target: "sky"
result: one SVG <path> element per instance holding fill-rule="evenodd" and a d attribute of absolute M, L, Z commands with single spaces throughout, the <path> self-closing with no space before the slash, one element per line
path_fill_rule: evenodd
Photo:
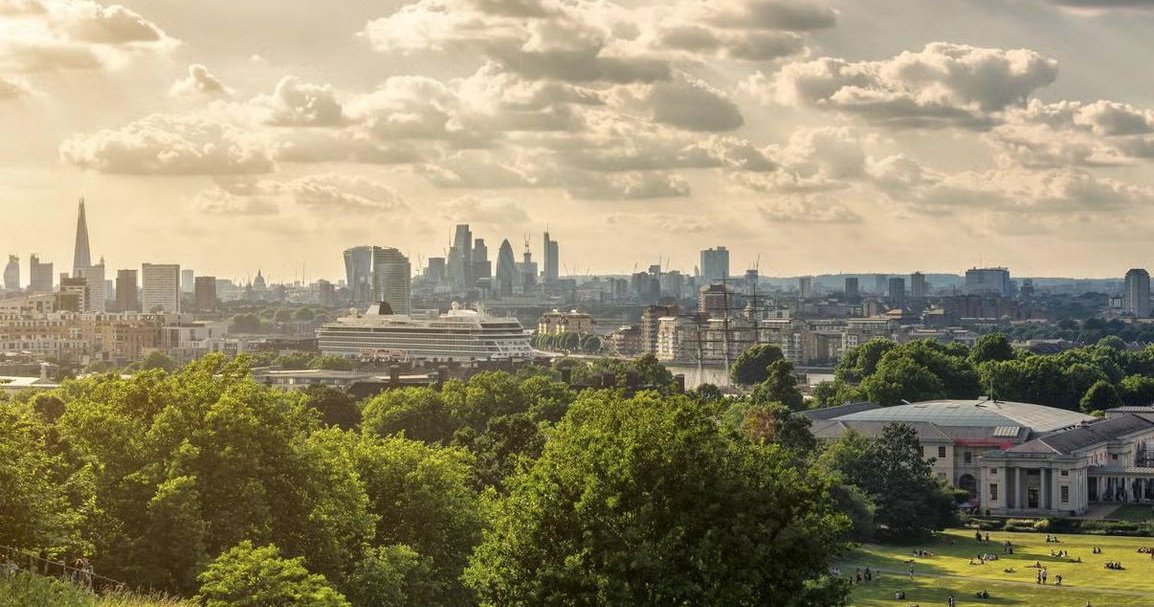
<path fill-rule="evenodd" d="M 86 197 L 93 253 L 114 269 L 175 261 L 204 274 L 246 279 L 260 270 L 275 281 L 341 277 L 343 248 L 368 243 L 406 251 L 415 267 L 448 249 L 454 224 L 468 222 L 493 253 L 506 237 L 520 253 L 527 239 L 539 259 L 543 230 L 560 242 L 562 273 L 627 273 L 654 263 L 691 272 L 703 247 L 728 246 L 734 273 L 756 265 L 767 277 L 844 272 L 958 272 L 975 265 L 1001 265 L 1022 276 L 1117 276 L 1154 262 L 1148 236 L 1154 226 L 1154 94 L 1149 71 L 1154 59 L 1154 0 L 684 0 L 657 2 L 594 0 L 124 0 L 119 4 L 80 0 L 0 0 L 0 250 L 70 265 L 77 198 Z"/>

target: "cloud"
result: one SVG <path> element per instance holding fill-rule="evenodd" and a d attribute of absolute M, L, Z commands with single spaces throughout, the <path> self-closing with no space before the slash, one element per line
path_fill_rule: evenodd
<path fill-rule="evenodd" d="M 0 101 L 14 99 L 26 95 L 28 91 L 27 87 L 18 81 L 0 78 Z"/>
<path fill-rule="evenodd" d="M 645 100 L 650 108 L 654 121 L 693 131 L 727 131 L 736 129 L 744 125 L 744 120 L 736 104 L 720 91 L 701 81 L 679 81 L 653 85 Z"/>
<path fill-rule="evenodd" d="M 182 96 L 201 95 L 211 97 L 231 97 L 234 93 L 209 71 L 207 67 L 201 64 L 193 64 L 188 67 L 188 76 L 175 82 L 170 89 L 170 93 L 175 96 Z"/>
<path fill-rule="evenodd" d="M 1009 113 L 1004 124 L 992 131 L 988 138 L 1002 150 L 1004 161 L 1028 167 L 1111 166 L 1154 158 L 1154 111 L 1127 104 L 1101 100 L 1091 103 L 1065 101 L 1048 104 L 1035 100 L 1026 107 Z"/>
<path fill-rule="evenodd" d="M 441 206 L 438 213 L 445 221 L 452 223 L 471 223 L 497 225 L 524 225 L 530 221 L 530 217 L 523 207 L 514 201 L 503 199 L 479 198 L 471 196 L 466 196 L 449 201 Z"/>
<path fill-rule="evenodd" d="M 809 107 L 859 116 L 872 122 L 891 126 L 932 128 L 952 126 L 977 129 L 989 128 L 996 120 L 996 113 L 1025 104 L 1032 93 L 1052 83 L 1057 75 L 1057 62 L 1030 50 L 1022 49 L 1011 50 L 984 48 L 935 41 L 918 52 L 905 52 L 888 60 L 859 62 L 830 58 L 788 64 L 774 77 L 756 76 L 746 81 L 744 89 L 764 99 L 788 105 Z"/>
<path fill-rule="evenodd" d="M 573 173 L 565 176 L 563 187 L 566 193 L 573 198 L 592 200 L 641 200 L 663 198 L 685 197 L 691 194 L 689 183 L 682 177 L 675 174 L 657 171 L 632 171 L 620 173 Z"/>
<path fill-rule="evenodd" d="M 177 43 L 152 22 L 128 8 L 115 4 L 105 6 L 89 0 L 6 0 L 0 8 L 0 67 L 15 71 L 28 72 L 66 70 L 89 70 L 119 66 L 140 52 L 162 52 L 174 47 Z"/>
<path fill-rule="evenodd" d="M 667 80 L 671 75 L 669 60 L 657 55 L 649 55 L 618 34 L 635 26 L 614 15 L 626 13 L 609 4 L 559 4 L 551 6 L 527 2 L 471 2 L 467 0 L 422 0 L 402 7 L 392 15 L 369 22 L 364 33 L 378 52 L 437 52 L 471 53 L 483 60 L 495 60 L 506 70 L 528 79 L 579 82 L 633 83 Z"/>
<path fill-rule="evenodd" d="M 63 20 L 63 29 L 73 40 L 100 44 L 113 45 L 160 42 L 166 37 L 158 27 L 135 12 L 121 5 L 102 6 L 93 2 L 79 2 L 71 1 L 66 3 L 68 8 L 61 11 L 67 15 Z"/>
<path fill-rule="evenodd" d="M 807 223 L 830 224 L 849 224 L 862 222 L 862 218 L 859 214 L 843 204 L 828 196 L 810 194 L 783 196 L 759 204 L 757 208 L 759 214 L 769 223 Z"/>
<path fill-rule="evenodd" d="M 798 0 L 722 0 L 711 5 L 712 15 L 707 19 L 712 23 L 726 28 L 808 31 L 832 28 L 836 23 L 837 15 L 832 9 L 815 3 Z"/>
<path fill-rule="evenodd" d="M 353 131 L 335 131 L 302 130 L 290 133 L 280 133 L 277 138 L 275 156 L 278 161 L 301 163 L 351 163 L 381 165 L 405 164 L 422 162 L 424 158 L 419 149 L 406 143 L 384 143 L 378 142 L 367 136 Z"/>
<path fill-rule="evenodd" d="M 283 214 L 298 211 L 317 217 L 347 217 L 351 214 L 373 214 L 390 213 L 407 210 L 408 206 L 393 187 L 362 177 L 333 174 L 314 174 L 287 181 L 239 179 L 219 179 L 216 188 L 197 195 L 196 204 L 200 211 L 221 215 L 266 215 Z"/>
<path fill-rule="evenodd" d="M 289 76 L 280 80 L 271 96 L 260 96 L 252 100 L 251 104 L 256 107 L 264 108 L 268 113 L 266 119 L 268 123 L 275 126 L 329 127 L 342 125 L 344 119 L 342 106 L 331 86 L 305 83 L 294 77 Z"/>
<path fill-rule="evenodd" d="M 201 116 L 180 117 L 153 115 L 118 129 L 109 129 L 71 137 L 61 145 L 61 155 L 64 160 L 80 167 L 112 174 L 147 175 L 225 175 L 269 173 L 274 168 L 267 144 L 260 136 L 227 124 Z"/>

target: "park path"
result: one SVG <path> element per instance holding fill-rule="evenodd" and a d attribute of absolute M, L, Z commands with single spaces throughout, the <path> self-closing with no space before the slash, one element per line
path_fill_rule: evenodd
<path fill-rule="evenodd" d="M 1071 585 L 1064 582 L 1062 586 L 1051 584 L 1042 585 L 1018 580 L 1001 580 L 990 578 L 933 573 L 917 573 L 915 568 L 914 578 L 950 579 L 975 583 L 1003 584 L 1024 587 L 1044 587 L 1057 591 L 1076 592 L 1081 591 L 1124 596 L 1151 597 L 1151 592 L 1143 591 Z M 864 568 L 869 567 L 874 571 L 891 575 L 891 576 L 904 579 L 908 579 L 908 570 L 898 570 L 883 568 L 877 568 L 867 564 L 853 563 L 838 564 L 845 572 L 850 568 Z"/>

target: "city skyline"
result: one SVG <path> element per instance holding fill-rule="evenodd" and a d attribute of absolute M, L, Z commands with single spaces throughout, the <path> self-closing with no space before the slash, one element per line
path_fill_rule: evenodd
<path fill-rule="evenodd" d="M 1154 183 L 1145 170 L 1154 144 L 1154 95 L 1142 84 L 1154 14 L 1141 3 L 1009 0 L 987 2 L 870 0 L 542 4 L 429 0 L 384 3 L 349 0 L 340 12 L 309 4 L 291 7 L 255 0 L 241 10 L 221 1 L 176 5 L 155 0 L 126 0 L 120 4 L 34 0 L 0 12 L 0 31 L 21 44 L 0 44 L 0 128 L 10 135 L 0 145 L 6 226 L 0 246 L 26 260 L 31 251 L 65 269 L 73 242 L 54 237 L 80 195 L 88 199 L 94 259 L 104 254 L 111 267 L 134 267 L 144 260 L 172 260 L 240 279 L 261 270 L 278 277 L 338 277 L 342 269 L 338 251 L 367 241 L 397 248 L 413 259 L 441 255 L 447 227 L 468 222 L 492 243 L 551 233 L 564 244 L 570 273 L 621 274 L 663 258 L 689 272 L 699 250 L 725 242 L 737 272 L 760 257 L 763 276 L 788 276 L 838 272 L 951 271 L 976 265 L 1006 265 L 1019 275 L 1107 277 L 1151 263 L 1142 235 L 1153 225 Z M 468 19 L 503 35 L 480 47 L 463 24 Z M 71 63 L 49 50 L 67 46 Z M 306 44 L 298 39 L 305 23 L 312 35 Z"/>

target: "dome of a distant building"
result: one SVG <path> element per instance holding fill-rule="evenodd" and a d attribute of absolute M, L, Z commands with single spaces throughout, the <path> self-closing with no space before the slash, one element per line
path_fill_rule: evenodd
<path fill-rule="evenodd" d="M 253 289 L 266 289 L 267 287 L 266 281 L 262 274 L 259 269 L 256 277 L 253 282 Z"/>
<path fill-rule="evenodd" d="M 912 423 L 927 422 L 941 426 L 964 427 L 1025 427 L 1036 433 L 1046 433 L 1095 421 L 1096 418 L 1073 411 L 1027 403 L 979 399 L 975 400 L 944 400 L 920 402 L 890 407 L 879 408 L 852 413 L 835 419 L 842 422 L 901 422 Z"/>

